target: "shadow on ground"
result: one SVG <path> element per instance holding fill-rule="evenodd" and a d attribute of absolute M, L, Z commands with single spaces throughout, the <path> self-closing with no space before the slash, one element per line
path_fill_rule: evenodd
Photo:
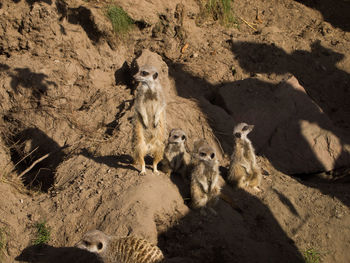
<path fill-rule="evenodd" d="M 30 246 L 24 249 L 19 256 L 16 257 L 16 261 L 36 263 L 40 262 L 41 263 L 64 263 L 62 262 L 69 263 L 101 263 L 103 262 L 99 257 L 92 253 L 85 250 L 73 247 L 54 247 L 44 244 L 40 245 Z"/>
<path fill-rule="evenodd" d="M 349 18 L 350 10 L 350 5 L 349 1 L 343 0 L 330 1 L 326 0 L 294 0 L 309 7 L 318 10 L 322 15 L 324 20 L 330 23 L 335 27 L 341 28 L 342 30 L 350 32 L 350 22 Z"/>
<path fill-rule="evenodd" d="M 219 262 L 223 263 L 246 262 L 304 262 L 303 258 L 294 243 L 284 232 L 268 208 L 257 198 L 242 190 L 238 190 L 234 191 L 225 189 L 226 193 L 230 192 L 230 196 L 239 206 L 241 212 L 236 211 L 221 199 L 216 207 L 217 216 L 210 214 L 204 216 L 198 211 L 191 210 L 187 215 L 165 232 L 160 234 L 158 238 L 158 244 L 164 253 L 169 258 L 178 258 L 178 262 L 191 262 L 195 263 L 203 262 L 210 263 Z"/>

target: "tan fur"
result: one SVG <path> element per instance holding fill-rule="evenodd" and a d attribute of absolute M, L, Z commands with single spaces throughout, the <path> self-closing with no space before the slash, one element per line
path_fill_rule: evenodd
<path fill-rule="evenodd" d="M 165 109 L 166 105 L 162 88 L 158 80 L 158 73 L 154 68 L 146 66 L 140 68 L 139 72 L 134 76 L 136 80 L 140 81 L 140 84 L 137 90 L 134 109 L 134 117 L 133 119 L 134 131 L 132 140 L 134 149 L 133 156 L 135 165 L 141 165 L 141 174 L 146 174 L 144 157 L 150 153 L 153 157 L 153 171 L 158 174 L 157 164 L 162 160 L 165 146 L 164 144 L 166 133 L 166 122 Z M 144 76 L 140 73 L 146 72 L 150 75 Z M 152 76 L 157 76 L 155 80 Z"/>
<path fill-rule="evenodd" d="M 191 179 L 191 189 L 192 207 L 196 209 L 200 208 L 209 207 L 214 213 L 213 207 L 217 202 L 220 194 L 219 175 L 218 163 L 215 151 L 212 147 L 208 145 L 206 141 L 201 140 L 196 142 L 195 142 L 193 154 L 191 164 L 192 168 Z"/>
<path fill-rule="evenodd" d="M 231 159 L 228 178 L 229 182 L 234 185 L 242 188 L 248 186 L 256 188 L 260 185 L 262 176 L 260 169 L 256 162 L 256 158 L 253 146 L 251 142 L 247 137 L 248 133 L 253 129 L 254 125 L 248 125 L 244 123 L 240 123 L 235 127 L 234 132 L 234 147 Z"/>
<path fill-rule="evenodd" d="M 152 263 L 163 262 L 164 258 L 162 251 L 156 246 L 144 239 L 133 237 L 128 237 L 117 239 L 109 236 L 100 231 L 96 230 L 93 230 L 86 233 L 82 239 L 75 246 L 84 249 L 97 254 L 101 257 L 104 263 Z"/>
<path fill-rule="evenodd" d="M 186 149 L 185 144 L 187 137 L 184 131 L 180 129 L 172 129 L 169 135 L 168 142 L 165 148 L 162 162 L 163 168 L 162 168 L 164 172 L 169 173 L 171 172 L 178 173 L 185 177 L 187 173 L 187 168 L 189 164 L 190 160 L 190 156 Z"/>

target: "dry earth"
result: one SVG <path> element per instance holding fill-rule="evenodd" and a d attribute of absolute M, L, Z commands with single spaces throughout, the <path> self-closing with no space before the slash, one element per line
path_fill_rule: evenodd
<path fill-rule="evenodd" d="M 235 27 L 228 28 L 209 18 L 199 17 L 201 1 L 161 0 L 139 1 L 117 1 L 138 23 L 126 36 L 116 35 L 104 13 L 107 1 L 23 0 L 1 0 L 0 5 L 0 169 L 0 262 L 77 262 L 75 258 L 84 258 L 80 251 L 71 248 L 87 230 L 96 228 L 117 236 L 137 235 L 156 243 L 172 262 L 302 262 L 306 250 L 319 253 L 321 262 L 350 262 L 350 194 L 348 181 L 350 162 L 350 2 L 346 0 L 297 1 L 289 0 L 278 1 L 236 0 L 233 6 L 238 23 Z M 221 173 L 225 177 L 232 148 L 231 132 L 235 123 L 242 121 L 254 124 L 255 129 L 251 136 L 265 174 L 260 193 L 223 187 L 223 191 L 234 200 L 239 209 L 234 209 L 222 200 L 217 206 L 218 216 L 202 216 L 188 207 L 189 187 L 177 176 L 153 175 L 149 168 L 146 176 L 140 178 L 137 168 L 132 165 L 130 135 L 132 131 L 131 120 L 135 86 L 131 78 L 138 65 L 150 61 L 159 68 L 168 99 L 167 116 L 169 129 L 180 126 L 189 136 L 189 149 L 197 138 L 207 138 L 220 154 Z M 45 222 L 51 231 L 51 239 L 45 247 L 32 247 L 37 222 Z M 337 180 L 316 180 L 313 174 L 321 172 L 335 175 Z"/>

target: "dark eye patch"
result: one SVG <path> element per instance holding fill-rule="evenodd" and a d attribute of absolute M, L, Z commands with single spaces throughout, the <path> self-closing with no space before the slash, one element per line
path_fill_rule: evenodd
<path fill-rule="evenodd" d="M 177 135 L 172 136 L 175 138 L 173 139 L 178 139 L 180 137 Z"/>
<path fill-rule="evenodd" d="M 157 79 L 158 75 L 157 71 L 156 73 L 153 74 L 153 79 Z"/>
<path fill-rule="evenodd" d="M 150 74 L 146 71 L 141 71 L 140 75 L 141 73 L 141 76 L 146 76 Z"/>
<path fill-rule="evenodd" d="M 237 138 L 241 138 L 241 134 L 240 133 L 236 133 L 233 135 Z"/>
<path fill-rule="evenodd" d="M 249 127 L 247 125 L 243 127 L 242 131 L 245 131 L 249 129 Z"/>
<path fill-rule="evenodd" d="M 198 154 L 202 157 L 205 157 L 206 155 L 206 153 L 202 152 L 201 152 Z"/>
<path fill-rule="evenodd" d="M 91 243 L 87 241 L 83 241 L 84 245 L 88 247 L 92 244 Z"/>
<path fill-rule="evenodd" d="M 99 242 L 97 245 L 98 250 L 101 250 L 103 247 L 103 243 Z"/>
<path fill-rule="evenodd" d="M 210 158 L 213 159 L 214 159 L 215 155 L 215 153 L 211 153 Z"/>
<path fill-rule="evenodd" d="M 184 134 L 182 137 L 182 140 L 185 140 L 186 138 L 186 136 Z"/>

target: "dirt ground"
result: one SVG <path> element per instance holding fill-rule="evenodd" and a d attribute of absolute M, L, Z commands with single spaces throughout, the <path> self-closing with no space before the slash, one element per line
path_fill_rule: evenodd
<path fill-rule="evenodd" d="M 283 105 L 267 110 L 272 101 L 279 103 L 279 97 L 272 96 L 283 80 L 293 75 L 304 88 L 303 99 L 292 107 L 301 108 L 308 104 L 319 111 L 316 119 L 312 114 L 286 120 L 307 130 L 317 126 L 325 134 L 329 155 L 335 155 L 334 167 L 350 168 L 350 162 L 345 165 L 350 152 L 350 2 L 346 0 L 297 1 L 291 0 L 276 1 L 236 0 L 233 5 L 237 22 L 236 26 L 226 27 L 208 17 L 199 17 L 201 1 L 161 0 L 139 1 L 115 1 L 137 22 L 132 30 L 122 36 L 116 35 L 104 13 L 109 1 L 87 0 L 5 0 L 0 2 L 0 114 L 0 262 L 76 262 L 73 257 L 80 257 L 72 247 L 86 231 L 96 228 L 120 237 L 131 235 L 143 237 L 158 245 L 171 262 L 304 262 L 307 251 L 320 257 L 320 262 L 350 262 L 350 211 L 349 170 L 343 169 L 342 179 L 330 181 L 314 179 L 309 173 L 330 170 L 321 164 L 324 157 L 298 137 L 292 138 L 276 129 L 274 134 L 281 135 L 278 140 L 262 137 L 282 111 Z M 167 129 L 178 127 L 187 132 L 189 150 L 197 138 L 206 138 L 216 149 L 220 156 L 221 174 L 225 178 L 232 149 L 232 128 L 238 121 L 248 121 L 256 127 L 251 137 L 264 173 L 261 192 L 233 189 L 225 184 L 223 191 L 238 205 L 235 209 L 221 199 L 217 206 L 218 215 L 204 216 L 189 207 L 190 190 L 180 176 L 154 175 L 148 166 L 146 177 L 138 175 L 139 167 L 132 166 L 131 123 L 135 86 L 132 77 L 138 59 L 147 59 L 147 54 L 160 70 L 160 77 L 167 96 Z M 36 234 L 36 224 L 44 221 L 49 228 L 51 238 L 45 248 L 32 247 Z M 340 149 L 339 155 L 331 146 L 334 139 Z M 294 93 L 285 95 L 283 103 L 288 104 L 288 98 L 295 98 Z"/>

